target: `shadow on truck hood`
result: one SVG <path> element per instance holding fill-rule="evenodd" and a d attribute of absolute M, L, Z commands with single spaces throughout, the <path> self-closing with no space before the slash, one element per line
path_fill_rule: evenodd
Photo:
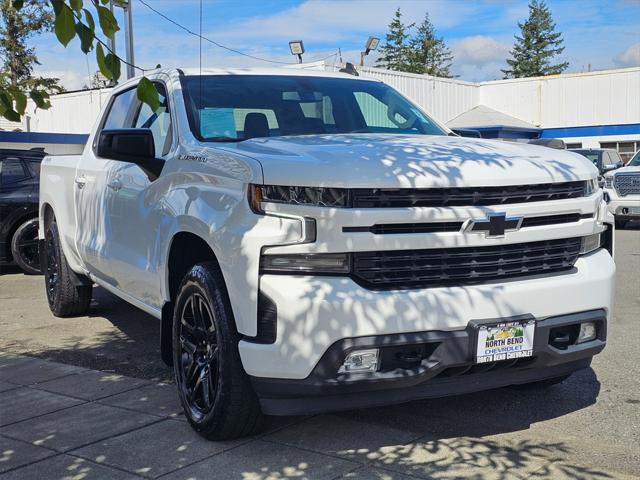
<path fill-rule="evenodd" d="M 223 146 L 224 149 L 252 157 L 262 164 L 265 184 L 313 186 L 394 188 L 398 187 L 479 186 L 527 184 L 572 181 L 593 178 L 597 175 L 596 169 L 587 159 L 575 153 L 538 146 L 490 140 L 440 136 L 373 134 L 342 134 L 260 138 Z"/>

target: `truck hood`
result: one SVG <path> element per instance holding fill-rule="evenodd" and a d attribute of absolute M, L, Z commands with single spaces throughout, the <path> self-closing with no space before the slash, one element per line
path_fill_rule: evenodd
<path fill-rule="evenodd" d="M 539 146 L 491 140 L 441 136 L 370 134 L 340 134 L 262 138 L 226 145 L 222 148 L 253 158 L 262 164 L 264 184 L 364 188 L 368 187 L 389 188 L 424 188 L 435 187 L 513 185 L 584 180 L 597 177 L 597 170 L 589 160 L 576 153 Z"/>
<path fill-rule="evenodd" d="M 615 171 L 607 172 L 608 173 L 604 176 L 614 176 L 615 174 L 622 173 L 636 173 L 640 174 L 640 166 L 627 166 L 616 169 Z"/>

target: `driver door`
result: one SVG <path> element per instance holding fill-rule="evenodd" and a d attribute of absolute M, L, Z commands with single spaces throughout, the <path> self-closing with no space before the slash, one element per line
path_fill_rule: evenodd
<path fill-rule="evenodd" d="M 158 240 L 163 216 L 162 192 L 156 187 L 159 180 L 151 181 L 146 173 L 136 164 L 124 162 L 115 162 L 109 173 L 109 184 L 113 186 L 106 191 L 106 216 L 112 232 L 108 249 L 108 254 L 112 267 L 112 275 L 116 287 L 136 299 L 154 308 L 161 308 L 160 287 L 157 260 L 160 256 L 156 250 L 161 245 Z M 138 102 L 130 126 L 134 128 L 150 129 L 154 137 L 155 153 L 156 158 L 165 158 L 171 148 L 172 142 L 172 121 L 165 89 L 161 83 L 155 83 L 160 95 L 161 107 L 154 113 L 148 105 Z"/>

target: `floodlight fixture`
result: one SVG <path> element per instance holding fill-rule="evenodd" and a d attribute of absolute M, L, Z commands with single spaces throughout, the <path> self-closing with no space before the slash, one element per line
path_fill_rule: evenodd
<path fill-rule="evenodd" d="M 296 55 L 299 59 L 299 63 L 302 63 L 302 56 L 305 52 L 304 45 L 302 40 L 295 40 L 289 42 L 290 50 L 292 55 Z"/>
<path fill-rule="evenodd" d="M 360 65 L 360 66 L 364 66 L 364 60 L 365 56 L 369 54 L 372 51 L 376 50 L 379 44 L 380 40 L 378 37 L 376 37 L 370 36 L 370 38 L 369 36 L 365 45 L 365 51 L 361 52 Z"/>

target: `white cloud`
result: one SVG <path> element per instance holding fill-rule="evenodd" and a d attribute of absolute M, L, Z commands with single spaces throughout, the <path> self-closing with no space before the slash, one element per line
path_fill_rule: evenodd
<path fill-rule="evenodd" d="M 615 59 L 615 63 L 622 67 L 633 67 L 640 66 L 640 43 L 635 43 L 637 44 L 632 45 L 619 55 Z"/>
<path fill-rule="evenodd" d="M 511 45 L 507 43 L 501 42 L 490 36 L 478 35 L 466 37 L 451 44 L 451 49 L 454 55 L 454 61 L 460 64 L 483 65 L 490 62 L 495 62 L 504 61 L 508 56 Z"/>
<path fill-rule="evenodd" d="M 287 40 L 299 37 L 310 43 L 314 41 L 325 42 L 329 39 L 336 42 L 361 38 L 364 43 L 367 34 L 380 34 L 386 31 L 397 7 L 401 8 L 405 23 L 421 22 L 427 10 L 436 29 L 455 26 L 471 16 L 477 7 L 471 3 L 458 3 L 453 10 L 450 3 L 443 0 L 433 0 L 427 3 L 402 0 L 395 2 L 384 2 L 372 0 L 366 0 L 354 2 L 337 2 L 330 0 L 316 0 L 305 2 L 299 5 L 271 15 L 253 17 L 231 24 L 227 30 L 218 30 L 210 34 L 216 38 L 243 41 L 258 39 L 278 39 Z"/>

